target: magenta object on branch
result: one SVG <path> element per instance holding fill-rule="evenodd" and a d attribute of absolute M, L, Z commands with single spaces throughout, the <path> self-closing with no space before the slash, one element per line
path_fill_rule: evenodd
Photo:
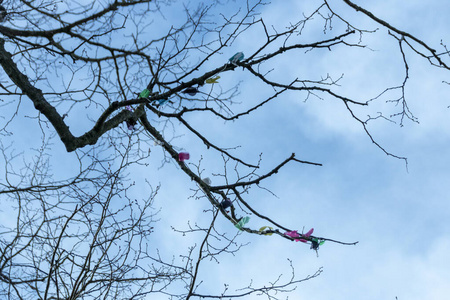
<path fill-rule="evenodd" d="M 311 228 L 306 234 L 303 234 L 304 237 L 308 237 L 313 233 L 314 229 L 315 228 Z"/>
<path fill-rule="evenodd" d="M 314 230 L 314 228 L 312 228 L 306 233 L 301 235 L 304 237 L 310 237 L 311 233 L 312 234 Z M 304 239 L 299 239 L 298 241 L 305 243 L 308 241 Z"/>
<path fill-rule="evenodd" d="M 296 230 L 294 231 L 290 231 L 283 233 L 286 235 L 292 237 L 299 237 L 299 235 L 297 231 Z"/>
<path fill-rule="evenodd" d="M 286 235 L 290 237 L 295 238 L 300 237 L 300 236 L 296 230 L 294 231 L 290 231 L 283 233 Z M 296 242 L 300 241 L 299 239 L 295 239 Z"/>
<path fill-rule="evenodd" d="M 179 162 L 180 161 L 189 160 L 190 156 L 189 153 L 185 152 L 180 152 L 178 155 Z"/>

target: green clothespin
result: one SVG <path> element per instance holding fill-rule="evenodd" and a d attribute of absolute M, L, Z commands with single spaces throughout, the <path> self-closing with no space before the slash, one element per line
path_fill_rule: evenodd
<path fill-rule="evenodd" d="M 216 76 L 216 77 L 209 78 L 205 80 L 205 83 L 210 84 L 218 83 L 218 79 L 222 78 L 220 76 Z"/>
<path fill-rule="evenodd" d="M 144 89 L 139 95 L 139 98 L 146 98 L 150 95 L 150 91 L 148 89 Z"/>
<path fill-rule="evenodd" d="M 273 228 L 269 226 L 264 226 L 260 228 L 259 231 L 260 234 L 265 235 L 271 236 L 274 233 L 268 232 L 270 233 L 264 233 L 264 232 L 266 229 L 271 230 L 273 230 Z"/>
<path fill-rule="evenodd" d="M 250 219 L 251 218 L 247 216 L 242 218 L 241 218 L 239 222 L 235 224 L 235 227 L 242 231 L 243 226 L 247 223 L 248 223 Z"/>

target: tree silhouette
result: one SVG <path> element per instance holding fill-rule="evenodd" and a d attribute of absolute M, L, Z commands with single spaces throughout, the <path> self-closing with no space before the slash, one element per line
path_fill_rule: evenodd
<path fill-rule="evenodd" d="M 323 243 L 355 244 L 317 235 L 288 226 L 255 208 L 250 199 L 251 190 L 290 164 L 321 166 L 319 164 L 289 153 L 271 168 L 261 168 L 261 156 L 253 157 L 253 162 L 238 156 L 234 148 L 224 148 L 219 137 L 205 136 L 204 124 L 191 121 L 193 117 L 214 117 L 228 124 L 251 116 L 266 105 L 293 92 L 304 98 L 333 99 L 339 101 L 376 146 L 391 157 L 406 159 L 388 151 L 372 137 L 367 124 L 376 119 L 399 120 L 400 125 L 407 120 L 416 121 L 406 102 L 405 92 L 409 68 L 406 48 L 436 67 L 449 70 L 447 48 L 443 43 L 438 51 L 413 35 L 395 27 L 363 8 L 347 0 L 340 4 L 364 15 L 397 41 L 405 73 L 402 85 L 385 87 L 377 97 L 363 100 L 342 94 L 337 89 L 340 78 L 324 77 L 318 80 L 305 74 L 279 74 L 277 67 L 279 59 L 348 47 L 368 50 L 363 39 L 375 33 L 377 29 L 361 29 L 341 14 L 331 2 L 322 0 L 287 27 L 266 23 L 259 13 L 271 4 L 261 1 L 247 1 L 243 3 L 213 1 L 197 4 L 169 1 L 134 0 L 74 1 L 0 1 L 0 63 L 4 72 L 0 76 L 0 90 L 3 104 L 1 133 L 5 141 L 13 135 L 12 124 L 20 118 L 19 107 L 32 103 L 36 114 L 30 118 L 42 134 L 42 147 L 17 153 L 14 144 L 1 143 L 4 166 L 0 192 L 5 213 L 11 218 L 4 221 L 0 235 L 0 296 L 12 299 L 140 299 L 152 295 L 175 299 L 205 298 L 210 299 L 237 298 L 253 294 L 275 299 L 279 293 L 291 291 L 298 283 L 319 276 L 321 269 L 307 278 L 297 279 L 291 263 L 291 277 L 259 287 L 250 285 L 234 292 L 228 286 L 214 294 L 204 293 L 200 287 L 202 272 L 200 265 L 207 260 L 220 261 L 223 255 L 236 253 L 243 245 L 237 238 L 239 232 L 279 239 L 283 242 L 301 241 L 317 251 Z M 209 202 L 208 225 L 190 225 L 188 230 L 173 229 L 181 235 L 201 235 L 200 242 L 186 250 L 178 249 L 181 260 L 166 257 L 160 254 L 157 246 L 148 242 L 158 218 L 153 202 L 160 188 L 150 183 L 145 187 L 137 186 L 131 173 L 134 167 L 149 165 L 151 148 L 163 149 L 163 165 L 172 164 L 198 186 L 189 201 L 195 198 Z M 189 154 L 178 145 L 178 135 L 186 131 L 205 145 L 205 151 L 224 166 L 211 180 L 201 161 L 189 161 Z M 242 105 L 238 89 L 246 82 L 229 85 L 229 74 L 238 72 L 253 79 L 266 94 Z M 58 177 L 49 163 L 56 143 L 62 143 L 78 164 L 70 166 L 71 176 Z M 390 115 L 367 116 L 359 111 L 393 92 L 399 93 L 386 101 L 397 104 L 398 111 Z M 248 49 L 233 49 L 238 40 L 251 38 L 255 33 L 259 36 L 257 44 Z M 236 232 L 229 233 L 215 225 L 219 218 L 225 218 L 236 227 Z M 151 191 L 139 200 L 130 195 L 135 188 Z M 310 27 L 319 28 L 323 35 L 306 35 Z M 268 224 L 260 228 L 252 226 L 254 218 Z"/>

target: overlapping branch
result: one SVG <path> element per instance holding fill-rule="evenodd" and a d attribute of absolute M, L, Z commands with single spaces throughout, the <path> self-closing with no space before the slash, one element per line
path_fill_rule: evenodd
<path fill-rule="evenodd" d="M 315 251 L 319 242 L 328 241 L 346 245 L 355 244 L 310 234 L 301 234 L 256 208 L 251 199 L 250 190 L 278 174 L 291 162 L 317 167 L 322 164 L 300 159 L 293 153 L 264 171 L 260 156 L 257 164 L 246 161 L 233 152 L 234 148 L 225 148 L 217 137 L 212 138 L 188 120 L 189 115 L 209 114 L 227 122 L 250 117 L 269 102 L 282 100 L 287 91 L 333 99 L 343 103 L 350 117 L 356 121 L 374 144 L 386 154 L 407 161 L 404 157 L 389 152 L 372 135 L 368 127 L 368 120 L 364 121 L 354 107 L 364 108 L 379 97 L 364 101 L 339 93 L 337 81 L 328 76 L 321 79 L 280 76 L 271 76 L 272 63 L 279 58 L 320 49 L 333 50 L 340 47 L 367 48 L 361 42 L 363 35 L 375 32 L 354 27 L 345 17 L 335 14 L 328 2 L 324 0 L 309 14 L 282 30 L 268 24 L 257 13 L 266 3 L 262 1 L 247 1 L 244 8 L 230 15 L 220 12 L 221 18 L 216 18 L 220 5 L 219 1 L 193 8 L 185 7 L 186 20 L 177 25 L 171 24 L 165 30 L 148 22 L 161 3 L 149 0 L 109 1 L 102 8 L 93 2 L 79 7 L 78 11 L 48 11 L 52 1 L 23 1 L 16 2 L 17 11 L 7 11 L 0 25 L 0 64 L 6 76 L 1 75 L 0 92 L 11 99 L 24 96 L 33 103 L 39 124 L 48 123 L 50 132 L 55 132 L 68 151 L 80 156 L 80 164 L 90 157 L 93 165 L 68 180 L 51 180 L 46 177 L 38 184 L 32 181 L 25 185 L 26 174 L 13 174 L 22 178 L 19 184 L 7 183 L 0 185 L 0 196 L 17 201 L 15 225 L 0 235 L 0 282 L 13 287 L 1 295 L 23 297 L 22 289 L 41 298 L 73 299 L 106 291 L 117 290 L 137 298 L 160 292 L 178 299 L 201 298 L 239 298 L 258 293 L 272 297 L 270 293 L 287 292 L 298 283 L 318 276 L 321 270 L 301 280 L 296 279 L 293 268 L 291 277 L 283 284 L 277 280 L 269 286 L 259 287 L 248 286 L 238 293 L 229 292 L 227 286 L 222 294 L 202 294 L 198 289 L 203 273 L 200 267 L 207 257 L 217 261 L 222 253 L 236 253 L 240 248 L 236 233 L 219 232 L 216 226 L 217 218 L 223 217 L 237 227 L 236 231 L 257 235 L 271 235 L 287 240 L 308 242 Z M 190 248 L 182 263 L 164 260 L 159 254 L 151 255 L 145 240 L 153 230 L 148 212 L 157 189 L 146 199 L 138 200 L 128 198 L 127 191 L 132 187 L 123 183 L 127 167 L 149 160 L 147 143 L 151 140 L 163 149 L 165 159 L 174 163 L 176 168 L 196 184 L 195 197 L 206 198 L 209 202 L 206 211 L 211 213 L 211 222 L 205 227 L 197 225 L 185 231 L 174 229 L 182 234 L 200 232 L 202 236 L 200 246 Z M 422 40 L 393 26 L 349 0 L 342 0 L 346 5 L 363 14 L 389 31 L 398 43 L 405 70 L 403 83 L 384 90 L 401 89 L 401 97 L 392 101 L 402 103 L 400 115 L 416 121 L 406 102 L 405 91 L 410 66 L 404 50 L 405 45 L 434 65 L 449 70 L 443 55 Z M 202 167 L 179 159 L 177 140 L 168 138 L 170 126 L 174 132 L 187 130 L 210 151 L 223 159 L 224 173 L 214 175 L 224 178 L 224 183 L 213 184 L 202 178 Z M 271 91 L 266 95 L 236 109 L 238 85 L 224 90 L 215 82 L 208 93 L 202 91 L 208 79 L 241 69 L 243 75 Z M 262 41 L 238 59 L 222 59 L 238 39 L 262 31 Z M 323 21 L 326 38 L 311 42 L 301 42 L 304 30 L 316 17 Z M 247 213 L 271 225 L 258 229 L 245 223 Z M 73 119 L 85 120 L 87 130 L 79 136 L 74 135 Z M 164 290 L 176 281 L 185 282 L 186 291 L 179 293 Z M 330 34 L 331 20 L 343 23 L 346 29 Z M 73 117 L 72 107 L 81 108 L 83 103 L 92 111 Z M 112 200 L 117 197 L 126 204 L 116 206 Z M 5 165 L 6 178 L 10 171 L 10 162 Z M 38 173 L 50 171 L 39 165 Z M 130 129 L 121 130 L 125 122 Z M 214 245 L 213 240 L 220 240 L 219 246 Z M 142 259 L 149 264 L 140 266 Z M 123 36 L 123 44 L 116 36 Z M 117 163 L 119 169 L 111 171 Z M 359 42 L 351 42 L 359 36 Z M 66 249 L 64 243 L 73 246 Z"/>

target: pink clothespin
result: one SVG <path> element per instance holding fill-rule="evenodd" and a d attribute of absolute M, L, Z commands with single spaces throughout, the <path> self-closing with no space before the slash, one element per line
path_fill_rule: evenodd
<path fill-rule="evenodd" d="M 185 152 L 180 152 L 178 155 L 179 162 L 180 161 L 189 160 L 190 156 L 189 153 Z"/>
<path fill-rule="evenodd" d="M 314 228 L 311 228 L 306 234 L 302 234 L 303 237 L 310 237 L 314 230 Z M 298 240 L 304 243 L 305 243 L 308 241 L 304 239 L 300 239 Z"/>
<path fill-rule="evenodd" d="M 295 238 L 300 237 L 300 236 L 296 230 L 294 231 L 290 231 L 283 233 L 286 235 L 290 237 Z M 299 239 L 295 239 L 296 242 L 300 241 Z"/>

